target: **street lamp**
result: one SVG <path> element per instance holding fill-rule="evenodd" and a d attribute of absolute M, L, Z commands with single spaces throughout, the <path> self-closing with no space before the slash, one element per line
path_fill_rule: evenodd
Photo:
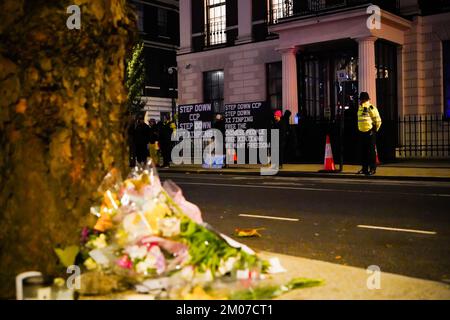
<path fill-rule="evenodd" d="M 174 119 L 176 111 L 176 103 L 175 99 L 176 91 L 176 74 L 178 70 L 177 67 L 169 67 L 168 69 L 168 73 L 171 77 L 172 75 L 172 92 L 171 96 L 172 100 L 172 119 Z"/>

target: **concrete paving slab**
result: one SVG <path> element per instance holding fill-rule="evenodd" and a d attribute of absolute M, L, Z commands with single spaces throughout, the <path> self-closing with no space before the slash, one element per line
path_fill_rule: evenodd
<path fill-rule="evenodd" d="M 443 283 L 436 282 L 387 273 L 384 273 L 381 269 L 380 280 L 380 289 L 368 289 L 367 282 L 371 275 L 364 269 L 340 265 L 327 262 L 270 253 L 265 252 L 260 255 L 265 258 L 272 257 L 278 257 L 283 265 L 288 271 L 283 274 L 275 275 L 274 280 L 284 283 L 295 277 L 301 277 L 318 279 L 322 279 L 325 283 L 321 286 L 292 291 L 280 297 L 279 299 L 293 300 L 450 300 L 450 286 Z"/>

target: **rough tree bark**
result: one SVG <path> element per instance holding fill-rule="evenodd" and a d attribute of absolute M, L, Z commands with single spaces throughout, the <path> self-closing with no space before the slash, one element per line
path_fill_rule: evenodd
<path fill-rule="evenodd" d="M 49 274 L 56 272 L 57 260 L 52 248 L 78 242 L 80 229 L 86 222 L 93 193 L 109 169 L 114 166 L 124 171 L 127 165 L 125 90 L 123 84 L 125 56 L 134 36 L 135 18 L 124 0 L 1 0 L 0 5 L 0 297 L 14 297 L 14 277 L 21 271 L 36 270 Z M 69 30 L 66 26 L 67 15 L 66 8 L 74 3 L 81 6 L 81 30 Z"/>

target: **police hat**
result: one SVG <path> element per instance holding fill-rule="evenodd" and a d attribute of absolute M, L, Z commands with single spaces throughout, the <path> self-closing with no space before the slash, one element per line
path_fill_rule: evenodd
<path fill-rule="evenodd" d="M 366 92 L 361 92 L 360 95 L 359 99 L 362 100 L 370 100 L 369 94 Z"/>

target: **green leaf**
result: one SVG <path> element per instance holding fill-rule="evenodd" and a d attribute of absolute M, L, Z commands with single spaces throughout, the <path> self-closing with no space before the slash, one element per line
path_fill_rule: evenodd
<path fill-rule="evenodd" d="M 292 290 L 296 289 L 312 287 L 317 286 L 322 284 L 324 282 L 321 280 L 312 279 L 302 278 L 294 278 L 296 279 L 292 279 L 287 285 L 288 288 Z"/>
<path fill-rule="evenodd" d="M 79 252 L 80 251 L 78 246 L 70 246 L 63 249 L 59 248 L 55 248 L 54 250 L 60 261 L 66 268 L 75 264 L 75 260 Z"/>

